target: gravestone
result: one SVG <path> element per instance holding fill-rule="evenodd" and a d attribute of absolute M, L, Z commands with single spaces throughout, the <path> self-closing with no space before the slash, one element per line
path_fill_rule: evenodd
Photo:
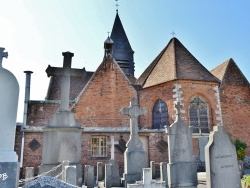
<path fill-rule="evenodd" d="M 116 141 L 115 143 L 114 138 L 114 136 L 111 136 L 111 141 L 109 143 L 111 146 L 111 159 L 110 159 L 108 164 L 112 165 L 111 166 L 110 169 L 111 167 L 111 177 L 108 176 L 109 172 L 107 175 L 106 173 L 106 169 L 105 171 L 105 181 L 106 183 L 106 178 L 110 179 L 112 183 L 111 182 L 111 186 L 116 187 L 117 187 L 121 186 L 121 182 L 119 174 L 119 168 L 115 160 L 115 158 L 114 153 L 115 153 L 114 149 L 115 144 L 119 144 L 120 143 Z M 104 167 L 106 168 L 106 166 Z M 108 168 L 109 170 L 109 167 Z"/>
<path fill-rule="evenodd" d="M 94 188 L 94 166 L 88 165 L 86 172 L 87 173 L 86 176 L 86 183 L 85 181 L 87 188 Z"/>
<path fill-rule="evenodd" d="M 124 115 L 126 115 L 130 116 L 130 136 L 129 140 L 126 145 L 127 146 L 126 150 L 124 154 L 124 170 L 123 179 L 122 179 L 126 187 L 127 183 L 132 183 L 141 180 L 142 176 L 142 168 L 145 168 L 147 163 L 146 160 L 146 153 L 143 148 L 143 145 L 139 138 L 138 131 L 138 117 L 141 115 L 145 115 L 147 111 L 144 109 L 140 109 L 138 106 L 138 102 L 136 98 L 132 98 L 130 102 L 130 107 L 128 108 L 122 108 L 120 112 Z"/>
<path fill-rule="evenodd" d="M 102 181 L 103 179 L 103 163 L 101 162 L 97 162 L 97 175 L 96 179 L 97 183 L 98 181 Z"/>
<path fill-rule="evenodd" d="M 231 141 L 228 134 L 223 130 L 223 126 L 219 125 L 213 127 L 213 132 L 211 132 L 209 137 L 209 141 L 205 148 L 206 168 L 206 174 L 207 188 L 221 188 L 226 187 L 239 188 L 241 187 L 240 176 L 239 168 L 237 159 L 236 150 L 234 145 Z"/>
<path fill-rule="evenodd" d="M 182 107 L 178 101 L 176 105 L 175 104 L 177 115 L 176 113 L 177 120 L 169 127 L 167 127 L 166 131 L 168 135 L 168 140 L 169 162 L 167 167 L 168 173 L 168 183 L 169 187 L 174 187 L 183 188 L 181 187 L 190 188 L 196 188 L 198 183 L 197 178 L 197 168 L 193 154 L 192 145 L 192 127 L 189 127 L 182 122 L 180 113 Z"/>
<path fill-rule="evenodd" d="M 105 188 L 111 188 L 112 186 L 112 165 L 110 164 L 105 164 Z"/>
<path fill-rule="evenodd" d="M 167 170 L 167 163 L 165 162 L 161 162 L 160 165 L 160 180 L 161 182 L 165 182 L 166 184 L 167 185 L 168 185 L 168 181 Z"/>
<path fill-rule="evenodd" d="M 0 91 L 1 89 L 0 96 L 0 128 L 1 132 L 0 141 L 0 188 L 18 187 L 19 171 L 19 166 L 17 154 L 14 150 L 15 138 L 16 122 L 18 101 L 19 91 L 19 86 L 17 81 L 15 77 L 11 72 L 7 70 L 2 67 L 2 61 L 4 57 L 7 58 L 9 53 L 4 52 L 5 48 L 0 48 Z"/>
<path fill-rule="evenodd" d="M 65 174 L 64 172 L 65 177 L 64 178 L 66 183 L 73 185 L 77 185 L 76 166 L 65 166 Z"/>
<path fill-rule="evenodd" d="M 42 176 L 37 179 L 23 186 L 22 188 L 76 188 L 76 186 L 71 185 L 61 181 L 56 178 L 48 176 Z"/>
<path fill-rule="evenodd" d="M 71 61 L 74 54 L 69 52 L 62 53 L 64 57 L 63 68 L 51 67 L 49 66 L 46 71 L 48 76 L 62 76 L 61 89 L 61 100 L 59 109 L 50 120 L 48 120 L 47 126 L 43 130 L 43 143 L 42 164 L 39 173 L 42 173 L 48 171 L 59 164 L 66 160 L 70 162 L 70 165 L 75 165 L 77 172 L 77 184 L 81 186 L 82 180 L 82 176 L 81 153 L 81 140 L 82 130 L 80 125 L 78 121 L 74 118 L 74 114 L 70 111 L 69 106 L 70 79 L 70 76 L 74 75 L 75 71 L 71 69 Z M 54 171 L 47 175 L 56 176 L 58 173 L 58 171 Z"/>

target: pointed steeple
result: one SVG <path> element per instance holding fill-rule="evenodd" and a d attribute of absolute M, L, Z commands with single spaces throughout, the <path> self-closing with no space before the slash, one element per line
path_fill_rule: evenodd
<path fill-rule="evenodd" d="M 149 87 L 170 81 L 177 80 L 195 80 L 200 81 L 215 82 L 219 83 L 220 81 L 213 75 L 193 56 L 183 45 L 177 38 L 173 37 L 168 44 L 148 67 L 137 80 L 137 84 L 142 85 L 145 89 L 145 87 Z"/>
<path fill-rule="evenodd" d="M 114 42 L 113 49 L 113 56 L 123 71 L 127 76 L 134 76 L 134 60 L 133 56 L 134 52 L 132 49 L 124 29 L 121 21 L 119 17 L 118 11 L 117 10 L 116 16 L 112 30 L 111 34 L 111 38 Z"/>

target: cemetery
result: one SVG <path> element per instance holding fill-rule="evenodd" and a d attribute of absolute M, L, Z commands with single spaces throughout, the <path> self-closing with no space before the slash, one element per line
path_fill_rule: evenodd
<path fill-rule="evenodd" d="M 63 67 L 57 67 L 48 66 L 46 73 L 50 79 L 50 83 L 46 100 L 36 101 L 29 100 L 30 84 L 32 71 L 25 71 L 26 81 L 24 119 L 21 125 L 17 125 L 16 119 L 19 96 L 19 84 L 16 78 L 4 65 L 11 62 L 7 61 L 8 53 L 4 48 L 0 48 L 0 117 L 0 127 L 1 131 L 0 144 L 0 188 L 74 188 L 78 187 L 91 188 L 110 188 L 114 187 L 129 188 L 250 188 L 250 153 L 247 141 L 237 131 L 234 135 L 234 127 L 229 116 L 231 101 L 227 101 L 222 97 L 229 98 L 227 89 L 229 81 L 231 90 L 247 90 L 245 100 L 250 100 L 250 85 L 233 60 L 230 59 L 210 72 L 203 67 L 181 43 L 177 38 L 173 37 L 164 49 L 137 80 L 134 75 L 133 51 L 127 38 L 117 11 L 114 25 L 111 35 L 104 41 L 104 58 L 97 70 L 93 72 L 72 68 L 72 60 L 74 53 L 67 51 L 62 53 L 63 59 Z M 177 65 L 165 75 L 160 71 L 165 68 L 169 70 L 172 63 Z M 245 116 L 249 116 L 250 104 L 244 104 Z M 123 43 L 122 47 L 127 46 L 125 53 L 121 55 L 120 37 Z M 250 118 L 246 117 L 241 123 L 245 126 L 249 125 Z M 233 72 L 236 79 L 225 80 Z M 247 84 L 243 87 L 237 88 L 239 82 Z M 223 69 L 223 78 L 217 73 Z M 175 77 L 171 74 L 176 71 Z"/>

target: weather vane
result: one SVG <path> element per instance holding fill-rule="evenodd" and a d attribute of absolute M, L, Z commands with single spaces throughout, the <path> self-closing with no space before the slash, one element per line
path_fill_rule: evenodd
<path fill-rule="evenodd" d="M 116 5 L 116 10 L 118 13 L 118 9 L 119 3 L 118 5 L 118 0 L 114 0 L 117 2 Z"/>
<path fill-rule="evenodd" d="M 176 35 L 174 31 L 171 33 L 173 35 L 173 39 L 175 35 Z"/>

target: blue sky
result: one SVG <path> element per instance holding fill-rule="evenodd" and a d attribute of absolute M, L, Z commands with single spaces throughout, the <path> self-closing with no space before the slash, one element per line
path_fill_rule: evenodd
<path fill-rule="evenodd" d="M 85 68 L 89 71 L 95 71 L 104 56 L 103 43 L 107 37 L 107 32 L 111 32 L 116 13 L 116 0 L 45 0 L 9 0 L 1 2 L 0 21 L 1 26 L 0 35 L 0 46 L 5 47 L 9 54 L 8 59 L 3 59 L 3 67 L 14 73 L 18 80 L 20 87 L 18 121 L 22 121 L 23 103 L 24 99 L 25 75 L 22 71 L 29 70 L 33 71 L 31 85 L 31 100 L 43 100 L 46 95 L 49 79 L 46 75 L 45 70 L 48 65 L 61 67 L 63 61 L 62 52 L 69 51 L 74 53 L 72 68 Z M 135 74 L 137 78 L 167 44 L 172 37 L 171 32 L 175 32 L 176 36 L 191 53 L 209 70 L 214 68 L 228 59 L 232 57 L 249 81 L 250 79 L 250 1 L 246 0 L 237 1 L 229 0 L 212 0 L 208 1 L 192 0 L 187 1 L 181 0 L 119 0 L 119 14 L 125 30 L 134 51 L 135 69 Z"/>

